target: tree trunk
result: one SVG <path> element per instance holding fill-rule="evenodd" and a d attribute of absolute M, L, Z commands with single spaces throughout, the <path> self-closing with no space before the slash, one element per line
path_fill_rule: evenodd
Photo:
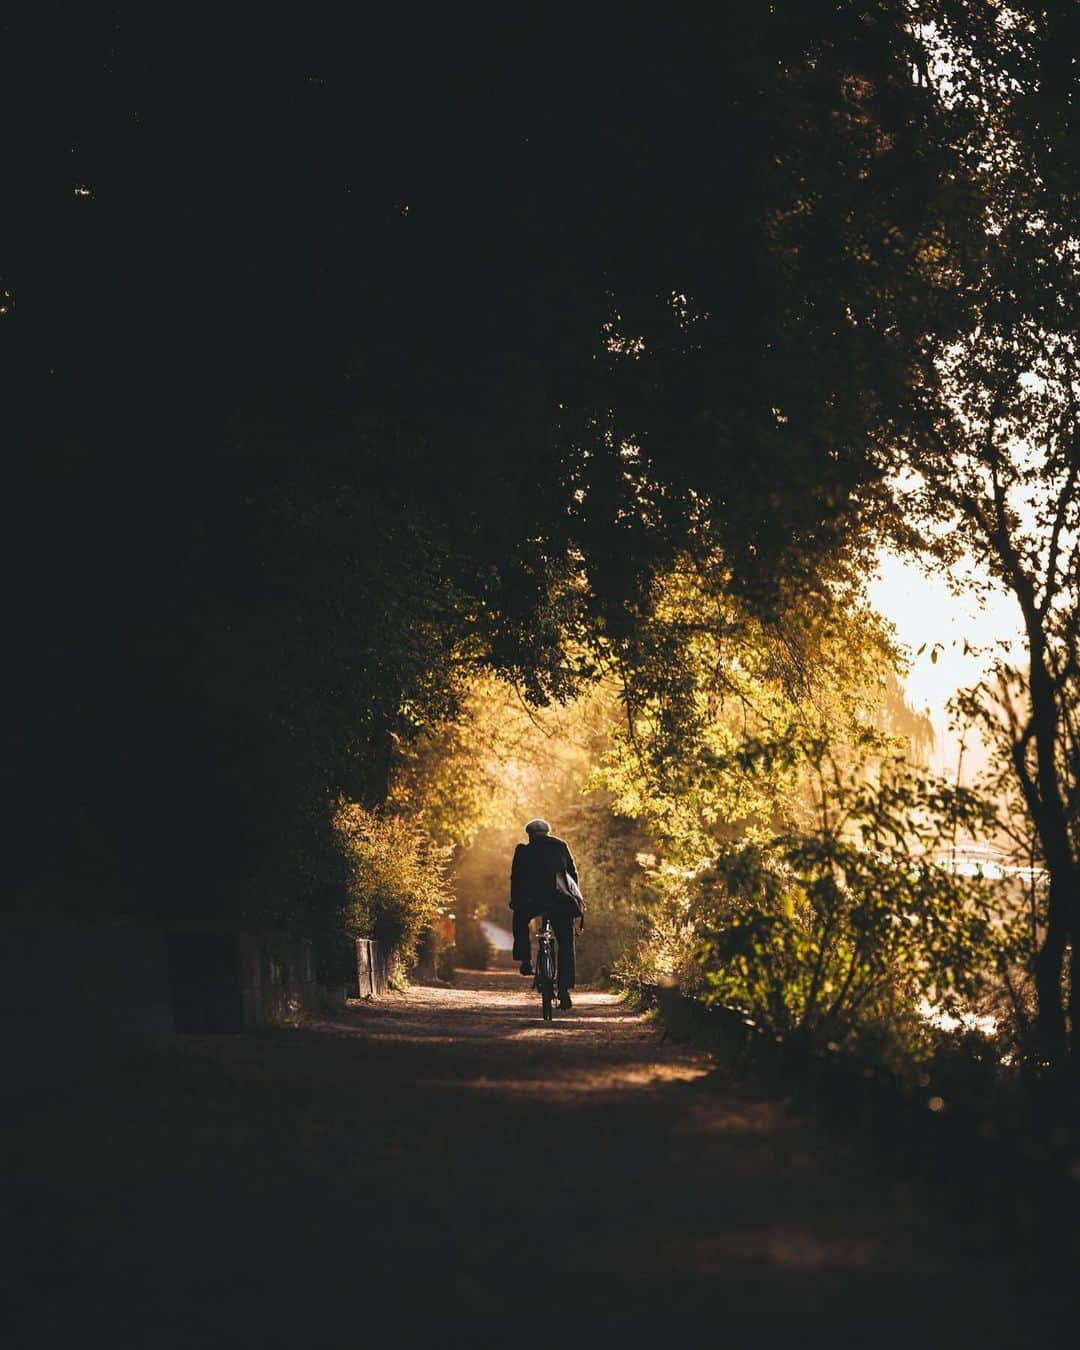
<path fill-rule="evenodd" d="M 1047 933 L 1036 961 L 1039 1054 L 1059 1077 L 1068 1067 L 1070 1040 L 1076 1045 L 1076 1022 L 1073 1018 L 1071 1039 L 1066 1023 L 1062 984 L 1066 946 L 1075 935 L 1075 919 L 1077 876 L 1057 752 L 1062 731 L 1060 706 L 1047 661 L 1045 639 L 1028 595 L 1024 608 L 1030 658 L 1030 693 L 1037 763 L 1038 809 L 1033 813 L 1050 879 Z M 1074 984 L 1070 1003 L 1075 1008 L 1076 991 Z"/>
<path fill-rule="evenodd" d="M 1068 936 L 1066 909 L 1069 897 L 1062 895 L 1062 879 L 1051 875 L 1047 932 L 1036 960 L 1035 980 L 1038 1003 L 1037 1028 L 1039 1056 L 1055 1070 L 1060 1069 L 1066 1061 L 1067 1040 L 1062 983 L 1064 957 Z M 1073 999 L 1075 1004 L 1075 985 Z"/>
<path fill-rule="evenodd" d="M 1071 930 L 1070 947 L 1070 987 L 1069 1010 L 1071 1053 L 1069 1078 L 1073 1119 L 1080 1113 L 1080 1044 L 1078 1044 L 1078 1028 L 1080 1028 L 1080 940 L 1078 940 L 1078 925 L 1074 923 Z"/>

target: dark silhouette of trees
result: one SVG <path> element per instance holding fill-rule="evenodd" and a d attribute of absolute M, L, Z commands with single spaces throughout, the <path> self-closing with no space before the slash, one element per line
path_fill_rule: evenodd
<path fill-rule="evenodd" d="M 213 31 L 177 30 L 130 13 L 84 14 L 62 33 L 13 28 L 3 88 L 7 119 L 29 129 L 4 172 L 17 191 L 3 284 L 14 300 L 0 319 L 14 449 L 18 743 L 11 761 L 19 802 L 18 888 L 26 908 L 235 913 L 318 927 L 344 894 L 329 820 L 340 793 L 372 807 L 383 799 L 394 745 L 453 709 L 458 677 L 481 665 L 512 677 L 536 702 L 565 694 L 590 673 L 589 640 L 624 641 L 649 608 L 652 579 L 685 549 L 724 563 L 732 586 L 765 616 L 825 593 L 882 505 L 883 446 L 914 430 L 941 345 L 967 316 L 950 269 L 949 238 L 970 211 L 962 167 L 942 126 L 951 114 L 912 70 L 919 58 L 906 5 L 839 6 L 787 1 L 738 12 L 622 5 L 520 12 L 493 5 L 415 17 L 388 12 L 330 20 L 221 20 Z"/>

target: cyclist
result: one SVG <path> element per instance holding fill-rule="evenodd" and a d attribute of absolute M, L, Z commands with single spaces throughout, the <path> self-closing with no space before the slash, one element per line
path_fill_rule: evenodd
<path fill-rule="evenodd" d="M 580 912 L 572 899 L 557 888 L 556 877 L 565 872 L 577 882 L 578 875 L 570 850 L 564 841 L 552 835 L 547 820 L 533 819 L 524 826 L 529 843 L 516 845 L 512 866 L 510 906 L 513 912 L 513 958 L 519 961 L 521 975 L 532 975 L 530 921 L 545 912 L 550 916 L 556 939 L 558 952 L 557 979 L 560 1009 L 568 1010 L 573 1006 L 569 991 L 575 986 L 575 964 L 573 922 Z"/>

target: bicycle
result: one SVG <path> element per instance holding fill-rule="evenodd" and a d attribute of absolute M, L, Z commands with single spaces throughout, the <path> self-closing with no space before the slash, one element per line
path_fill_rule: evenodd
<path fill-rule="evenodd" d="M 541 996 L 543 1020 L 551 1022 L 553 1015 L 553 1003 L 555 995 L 557 967 L 556 940 L 549 916 L 545 914 L 542 918 L 541 926 L 537 941 L 537 956 L 534 964 L 535 974 L 534 985 L 539 991 Z"/>

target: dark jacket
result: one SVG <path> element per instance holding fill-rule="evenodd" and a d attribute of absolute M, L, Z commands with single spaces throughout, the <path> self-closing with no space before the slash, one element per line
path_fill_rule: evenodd
<path fill-rule="evenodd" d="M 550 903 L 556 905 L 565 899 L 556 889 L 555 876 L 564 870 L 577 881 L 578 875 L 570 850 L 564 841 L 552 835 L 533 835 L 528 843 L 517 845 L 512 863 L 510 908 L 528 908 L 538 912 Z"/>

